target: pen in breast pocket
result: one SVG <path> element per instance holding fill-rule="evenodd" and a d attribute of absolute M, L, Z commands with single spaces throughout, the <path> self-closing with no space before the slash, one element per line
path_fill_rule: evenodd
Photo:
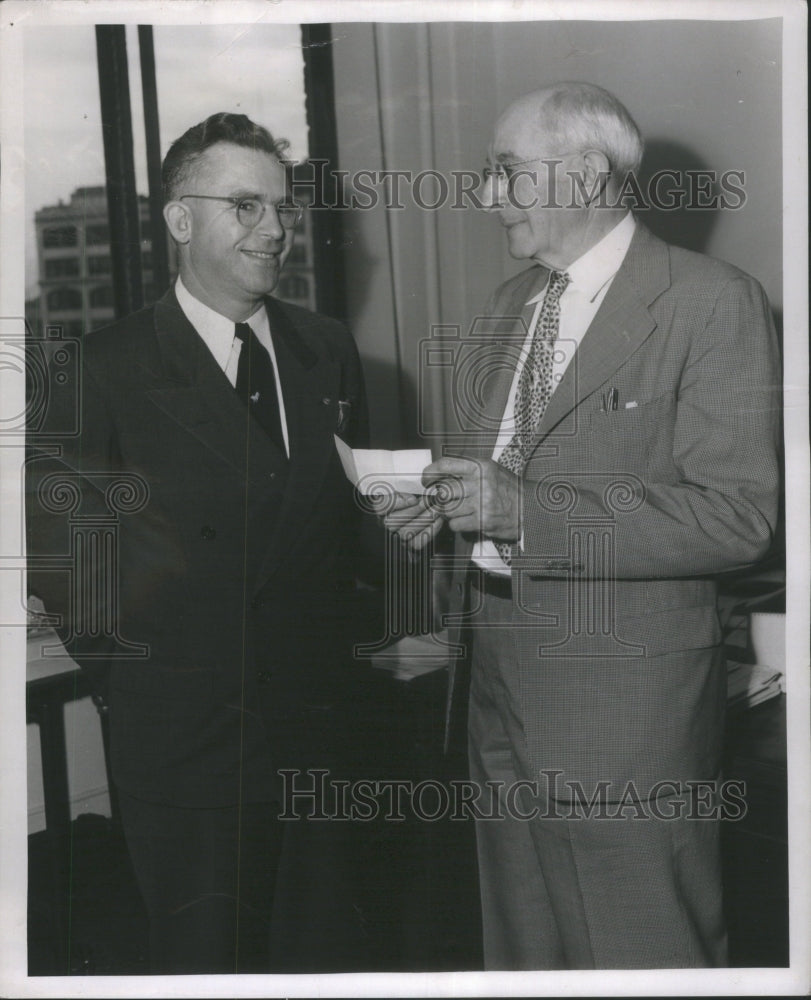
<path fill-rule="evenodd" d="M 603 409 L 605 412 L 618 410 L 618 390 L 615 388 L 611 388 L 607 394 L 603 394 Z"/>

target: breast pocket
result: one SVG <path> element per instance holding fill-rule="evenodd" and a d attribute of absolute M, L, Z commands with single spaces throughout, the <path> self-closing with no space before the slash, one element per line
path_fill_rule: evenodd
<path fill-rule="evenodd" d="M 654 449 L 672 448 L 675 413 L 675 396 L 670 392 L 653 400 L 617 410 L 592 412 L 590 419 L 590 430 L 596 465 L 608 471 L 644 472 L 649 466 Z"/>

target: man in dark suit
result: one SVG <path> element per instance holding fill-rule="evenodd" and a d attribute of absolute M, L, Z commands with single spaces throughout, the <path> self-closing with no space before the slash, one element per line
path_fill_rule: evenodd
<path fill-rule="evenodd" d="M 29 466 L 29 552 L 53 554 L 72 550 L 64 509 L 54 499 L 65 486 L 80 496 L 80 517 L 108 516 L 116 489 L 132 492 L 118 508 L 117 538 L 103 573 L 86 592 L 78 560 L 69 581 L 31 574 L 50 611 L 62 611 L 64 644 L 81 664 L 106 670 L 113 776 L 130 853 L 150 917 L 152 972 L 227 972 L 296 967 L 296 955 L 313 957 L 303 968 L 319 968 L 318 918 L 273 887 L 287 879 L 303 899 L 321 876 L 285 865 L 291 856 L 277 815 L 281 792 L 278 768 L 330 764 L 330 708 L 351 638 L 343 624 L 353 585 L 354 505 L 335 450 L 334 433 L 356 446 L 365 437 L 365 399 L 357 350 L 347 330 L 335 321 L 272 298 L 301 211 L 291 202 L 282 144 L 243 115 L 220 113 L 190 129 L 171 146 L 163 165 L 166 223 L 178 251 L 178 282 L 158 303 L 87 337 L 82 346 L 80 432 L 70 438 L 71 413 L 49 413 L 58 454 L 42 452 Z M 288 903 L 304 924 L 285 928 L 283 912 Z M 308 823 L 283 831 L 300 843 Z"/>
<path fill-rule="evenodd" d="M 480 349 L 484 410 L 462 453 L 440 458 L 424 471 L 425 483 L 443 482 L 445 501 L 402 497 L 388 523 L 421 547 L 447 523 L 456 537 L 456 569 L 451 592 L 451 638 L 473 648 L 468 730 L 471 776 L 484 789 L 501 788 L 501 820 L 477 819 L 486 968 L 494 969 L 612 968 L 718 966 L 727 960 L 718 848 L 722 735 L 726 692 L 714 577 L 755 563 L 770 546 L 777 513 L 780 374 L 769 306 L 757 281 L 728 264 L 665 244 L 645 229 L 618 200 L 623 182 L 641 163 L 642 138 L 624 106 L 600 87 L 565 82 L 512 103 L 496 124 L 485 202 L 505 226 L 510 253 L 532 265 L 497 289 L 488 308 L 493 340 Z"/>

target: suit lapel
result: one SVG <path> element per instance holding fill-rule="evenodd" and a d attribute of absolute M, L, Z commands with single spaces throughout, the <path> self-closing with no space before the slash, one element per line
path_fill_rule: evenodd
<path fill-rule="evenodd" d="M 536 443 L 544 437 L 581 402 L 606 383 L 647 338 L 657 325 L 647 306 L 670 284 L 669 252 L 666 245 L 638 223 L 637 228 L 625 259 L 564 376 L 553 394 L 536 431 Z"/>
<path fill-rule="evenodd" d="M 341 373 L 339 364 L 315 353 L 301 339 L 278 303 L 268 297 L 266 304 L 282 389 L 290 447 L 290 458 L 285 493 L 273 539 L 265 556 L 260 577 L 263 582 L 283 562 L 286 554 L 307 526 L 314 504 L 322 499 L 321 488 L 335 453 L 333 434 L 337 425 L 336 418 Z"/>
<path fill-rule="evenodd" d="M 205 344 L 179 306 L 171 289 L 155 306 L 155 329 L 163 371 L 154 374 L 159 387 L 148 391 L 149 398 L 181 426 L 238 473 L 257 485 L 269 486 L 269 472 L 285 470 L 286 458 L 253 421 Z"/>

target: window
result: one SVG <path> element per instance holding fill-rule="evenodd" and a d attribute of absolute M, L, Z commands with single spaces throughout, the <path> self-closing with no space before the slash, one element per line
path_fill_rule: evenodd
<path fill-rule="evenodd" d="M 91 275 L 107 274 L 111 273 L 111 258 L 108 256 L 93 256 L 87 258 L 88 272 Z"/>
<path fill-rule="evenodd" d="M 77 257 L 62 258 L 50 259 L 45 261 L 45 275 L 46 279 L 78 276 L 79 272 L 79 261 Z"/>
<path fill-rule="evenodd" d="M 110 240 L 109 226 L 105 224 L 87 225 L 86 232 L 86 243 L 90 245 L 109 244 Z"/>
<path fill-rule="evenodd" d="M 50 227 L 44 230 L 43 235 L 43 245 L 45 248 L 77 246 L 78 236 L 76 226 L 60 226 L 58 227 Z"/>
<path fill-rule="evenodd" d="M 113 290 L 111 286 L 102 286 L 91 289 L 89 300 L 91 308 L 109 307 L 113 307 L 114 301 Z"/>
<path fill-rule="evenodd" d="M 57 288 L 50 292 L 47 297 L 47 301 L 48 309 L 52 311 L 57 310 L 81 310 L 82 306 L 82 296 L 79 290 L 72 288 Z"/>

